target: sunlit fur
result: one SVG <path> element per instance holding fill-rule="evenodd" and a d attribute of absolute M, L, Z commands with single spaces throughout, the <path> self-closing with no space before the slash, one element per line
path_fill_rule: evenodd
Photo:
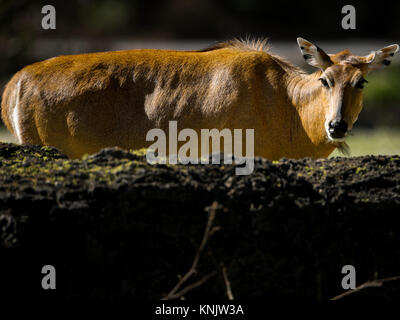
<path fill-rule="evenodd" d="M 146 132 L 153 128 L 160 128 L 168 133 L 168 120 L 178 120 L 178 129 L 192 128 L 198 131 L 202 128 L 255 129 L 255 154 L 269 159 L 310 157 L 315 158 L 326 157 L 341 143 L 328 141 L 324 125 L 329 111 L 329 101 L 332 97 L 318 80 L 322 72 L 318 71 L 310 75 L 280 58 L 269 53 L 266 40 L 242 41 L 235 40 L 199 51 L 131 50 L 55 57 L 26 67 L 14 75 L 5 88 L 2 101 L 2 118 L 9 130 L 15 134 L 12 113 L 18 100 L 18 123 L 20 142 L 55 146 L 71 157 L 79 157 L 86 153 L 93 153 L 104 147 L 115 146 L 134 149 L 149 146 L 152 142 L 145 142 Z M 343 117 L 351 126 L 359 114 L 362 104 L 361 92 L 348 85 L 356 73 L 364 73 L 363 60 L 357 65 L 345 62 L 350 56 L 339 53 L 331 58 L 336 63 L 324 72 L 334 77 L 338 89 L 343 87 Z"/>

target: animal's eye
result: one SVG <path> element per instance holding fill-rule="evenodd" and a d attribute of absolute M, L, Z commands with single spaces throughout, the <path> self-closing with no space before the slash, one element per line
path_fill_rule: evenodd
<path fill-rule="evenodd" d="M 368 81 L 366 79 L 362 78 L 356 83 L 356 87 L 360 89 L 364 88 L 364 83 L 368 83 Z"/>
<path fill-rule="evenodd" d="M 317 79 L 320 80 L 322 84 L 323 84 L 325 88 L 329 88 L 329 85 L 327 81 L 325 80 L 327 79 L 321 78 Z"/>

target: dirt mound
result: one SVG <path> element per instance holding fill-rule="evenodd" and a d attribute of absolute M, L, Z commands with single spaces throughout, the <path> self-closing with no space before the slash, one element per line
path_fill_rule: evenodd
<path fill-rule="evenodd" d="M 254 299 L 258 298 L 327 299 L 341 293 L 342 267 L 350 264 L 356 268 L 358 284 L 375 277 L 382 278 L 400 274 L 400 156 L 341 158 L 314 161 L 309 159 L 270 161 L 257 157 L 253 174 L 246 176 L 235 176 L 235 165 L 148 165 L 143 153 L 109 148 L 80 160 L 70 160 L 53 148 L 23 145 L 0 144 L 0 291 L 9 295 L 54 296 L 60 298 L 78 298 L 85 297 L 111 299 L 125 298 L 158 299 L 164 296 L 177 284 L 178 276 L 187 272 L 199 248 L 211 210 L 216 216 L 195 273 L 183 287 L 202 279 L 206 274 L 213 277 L 184 295 L 187 299 L 199 297 L 224 298 L 226 290 L 223 269 L 229 278 L 235 298 Z M 378 289 L 364 290 L 350 297 L 376 297 L 391 299 L 400 297 L 400 286 L 394 282 Z M 57 291 L 41 290 L 41 267 L 48 264 L 54 265 L 57 271 Z M 214 200 L 218 203 L 217 209 L 209 209 Z"/>

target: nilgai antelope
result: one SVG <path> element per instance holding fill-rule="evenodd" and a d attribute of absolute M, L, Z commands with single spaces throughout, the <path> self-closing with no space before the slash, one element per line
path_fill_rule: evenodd
<path fill-rule="evenodd" d="M 310 157 L 314 158 L 327 157 L 334 149 L 343 145 L 346 134 L 353 126 L 362 108 L 362 90 L 366 75 L 372 70 L 389 65 L 399 46 L 391 45 L 366 56 L 355 56 L 348 49 L 335 54 L 328 54 L 307 40 L 297 38 L 298 44 L 306 62 L 318 69 L 313 74 L 308 74 L 268 51 L 266 40 L 243 41 L 235 40 L 197 51 L 132 50 L 63 56 L 53 58 L 27 66 L 15 74 L 6 87 L 2 99 L 2 120 L 20 143 L 38 144 L 55 146 L 71 157 L 79 157 L 86 153 L 93 153 L 104 147 L 115 146 L 128 149 L 148 147 L 151 143 L 146 141 L 146 133 L 153 128 L 159 128 L 168 133 L 168 121 L 176 120 L 179 128 L 191 128 L 198 132 L 202 129 L 254 129 L 254 154 L 270 159 Z"/>

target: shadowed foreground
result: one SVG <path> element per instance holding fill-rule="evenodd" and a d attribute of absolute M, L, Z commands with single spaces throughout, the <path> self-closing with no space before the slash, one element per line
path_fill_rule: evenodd
<path fill-rule="evenodd" d="M 357 272 L 357 285 L 374 278 L 384 278 L 400 275 L 400 156 L 341 158 L 315 161 L 282 159 L 279 163 L 256 158 L 254 173 L 249 176 L 235 176 L 235 165 L 151 166 L 146 163 L 143 153 L 109 149 L 80 160 L 70 160 L 53 148 L 0 143 L 0 294 L 21 297 L 89 298 L 114 299 L 159 299 L 166 296 L 189 269 L 201 244 L 202 239 L 206 240 L 195 273 L 179 289 L 184 289 L 208 275 L 207 281 L 183 294 L 186 299 L 227 297 L 227 278 L 234 297 L 240 299 L 288 298 L 295 299 L 328 299 L 343 292 L 341 268 L 345 265 L 354 265 Z M 347 298 L 372 298 L 391 299 L 400 298 L 400 281 L 393 281 L 381 287 L 362 290 Z M 57 290 L 41 290 L 41 267 L 48 264 L 54 265 L 57 271 Z M 208 221 L 210 233 L 203 239 Z M 209 208 L 215 200 L 219 205 Z M 213 222 L 208 218 L 215 214 Z"/>

